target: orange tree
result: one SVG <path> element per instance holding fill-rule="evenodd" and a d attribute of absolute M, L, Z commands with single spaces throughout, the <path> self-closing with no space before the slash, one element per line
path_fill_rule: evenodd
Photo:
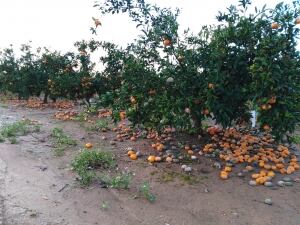
<path fill-rule="evenodd" d="M 255 56 L 253 63 L 249 69 L 252 79 L 251 92 L 252 90 L 252 97 L 257 104 L 260 113 L 258 118 L 263 129 L 272 129 L 273 133 L 278 137 L 282 137 L 287 132 L 293 132 L 300 119 L 300 82 L 299 78 L 300 66 L 300 55 L 298 50 L 296 41 L 299 37 L 299 25 L 300 21 L 299 16 L 300 14 L 299 9 L 300 3 L 295 1 L 292 5 L 286 5 L 282 3 L 278 4 L 275 9 L 270 11 L 266 21 L 270 23 L 265 22 L 265 28 L 261 40 L 257 43 L 257 47 L 254 52 Z"/>
<path fill-rule="evenodd" d="M 210 42 L 207 49 L 208 54 L 206 63 L 204 63 L 205 72 L 211 87 L 207 94 L 209 107 L 213 112 L 217 122 L 225 126 L 232 125 L 232 122 L 237 120 L 248 121 L 249 117 L 249 102 L 253 102 L 259 112 L 258 122 L 260 122 L 260 126 L 266 130 L 272 129 L 273 134 L 278 138 L 282 137 L 287 131 L 293 131 L 300 118 L 299 115 L 299 89 L 300 85 L 298 76 L 299 68 L 299 52 L 296 51 L 296 38 L 298 37 L 299 29 L 295 27 L 298 19 L 294 20 L 299 16 L 299 3 L 295 2 L 291 6 L 280 3 L 273 9 L 268 9 L 265 7 L 260 11 L 255 8 L 255 14 L 248 13 L 248 8 L 250 5 L 250 0 L 240 0 L 240 7 L 230 6 L 227 13 L 220 13 L 217 18 L 221 23 L 212 33 Z"/>
<path fill-rule="evenodd" d="M 12 47 L 4 49 L 1 55 L 1 60 L 0 64 L 1 70 L 1 86 L 2 90 L 11 92 L 18 95 L 18 99 L 27 99 L 31 96 L 39 96 L 43 89 L 41 81 L 42 77 L 39 68 L 38 60 L 40 56 L 40 48 L 36 52 L 32 51 L 31 45 L 25 44 L 21 46 L 21 55 L 18 59 L 15 55 Z"/>
<path fill-rule="evenodd" d="M 12 47 L 8 48 L 6 48 L 1 51 L 0 58 L 0 91 L 5 94 L 8 92 L 16 93 L 17 89 L 15 85 L 12 85 L 17 81 L 16 77 L 17 77 L 19 73 L 18 68 L 18 63 L 14 51 Z"/>
<path fill-rule="evenodd" d="M 137 27 L 141 33 L 137 40 L 129 45 L 124 49 L 118 47 L 110 43 L 102 43 L 102 47 L 107 51 L 107 56 L 100 58 L 105 66 L 104 74 L 111 82 L 111 88 L 109 92 L 103 96 L 102 103 L 108 103 L 113 109 L 115 118 L 118 118 L 120 110 L 126 110 L 127 117 L 135 124 L 142 124 L 147 127 L 153 127 L 159 130 L 165 126 L 170 125 L 182 129 L 201 128 L 201 122 L 205 116 L 209 116 L 205 106 L 204 83 L 200 68 L 201 55 L 192 49 L 202 49 L 206 42 L 194 38 L 186 32 L 184 37 L 180 39 L 178 33 L 178 27 L 177 18 L 180 11 L 163 8 L 147 4 L 143 1 L 139 0 L 136 1 L 107 1 L 102 5 L 98 5 L 103 14 L 110 13 L 128 12 L 133 21 L 137 23 Z"/>
<path fill-rule="evenodd" d="M 157 128 L 166 125 L 172 125 L 183 128 L 190 128 L 193 122 L 198 128 L 204 116 L 212 115 L 217 122 L 225 127 L 233 125 L 237 122 L 249 120 L 249 102 L 253 103 L 259 110 L 259 123 L 266 129 L 272 129 L 273 134 L 280 137 L 288 131 L 293 131 L 299 119 L 299 79 L 297 75 L 299 71 L 299 54 L 296 50 L 296 40 L 298 33 L 297 25 L 299 21 L 299 2 L 294 2 L 291 6 L 280 3 L 273 9 L 268 9 L 264 7 L 259 11 L 256 7 L 254 14 L 249 12 L 250 0 L 239 0 L 239 6 L 230 6 L 227 12 L 218 14 L 217 18 L 220 23 L 215 27 L 208 28 L 203 26 L 199 36 L 193 36 L 185 32 L 183 37 L 179 37 L 177 20 L 178 12 L 148 4 L 143 0 L 110 0 L 102 4 L 96 4 L 103 14 L 127 12 L 142 33 L 137 40 L 125 49 L 109 50 L 108 55 L 103 61 L 106 66 L 106 74 L 111 72 L 118 75 L 118 87 L 108 94 L 109 99 L 116 111 L 126 109 L 129 119 L 136 123 L 151 124 Z"/>
<path fill-rule="evenodd" d="M 101 83 L 100 83 L 95 79 L 96 77 L 96 73 L 94 69 L 95 65 L 96 64 L 91 61 L 91 55 L 98 47 L 100 43 L 96 41 L 92 40 L 90 41 L 86 41 L 82 40 L 84 41 L 79 41 L 74 44 L 76 48 L 77 47 L 79 54 L 76 54 L 76 58 L 75 56 L 76 61 L 73 63 L 73 67 L 76 71 L 77 79 L 78 84 L 77 82 L 76 94 L 77 98 L 84 98 L 86 101 L 89 106 L 90 104 L 89 100 L 97 91 L 98 90 L 102 88 Z"/>

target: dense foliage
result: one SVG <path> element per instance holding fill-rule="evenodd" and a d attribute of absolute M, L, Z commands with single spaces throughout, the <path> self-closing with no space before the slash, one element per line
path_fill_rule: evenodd
<path fill-rule="evenodd" d="M 239 0 L 239 6 L 230 6 L 225 13 L 220 13 L 217 17 L 219 24 L 213 27 L 203 27 L 199 34 L 193 35 L 188 30 L 179 36 L 177 18 L 180 11 L 157 7 L 147 3 L 143 0 L 120 1 L 110 0 L 95 5 L 103 14 L 128 13 L 129 17 L 135 22 L 141 33 L 138 39 L 125 49 L 116 49 L 115 45 L 105 44 L 108 56 L 102 59 L 106 66 L 106 72 L 113 75 L 118 81 L 117 86 L 105 96 L 103 103 L 108 103 L 117 112 L 124 108 L 130 120 L 135 123 L 158 128 L 169 125 L 184 129 L 199 128 L 203 119 L 210 116 L 218 123 L 226 127 L 239 123 L 249 121 L 249 110 L 258 110 L 260 126 L 266 130 L 271 129 L 276 136 L 280 137 L 288 131 L 292 132 L 299 121 L 299 87 L 299 53 L 296 49 L 296 40 L 299 34 L 299 1 L 295 1 L 292 5 L 280 3 L 273 9 L 266 8 L 250 10 L 251 4 L 250 0 Z"/>
<path fill-rule="evenodd" d="M 31 96 L 39 96 L 44 95 L 44 102 L 46 103 L 49 97 L 55 101 L 58 98 L 67 98 L 75 100 L 84 98 L 88 100 L 101 88 L 97 85 L 96 74 L 94 67 L 95 64 L 90 61 L 91 53 L 95 51 L 99 43 L 93 40 L 89 42 L 83 41 L 74 43 L 78 50 L 78 52 L 71 52 L 63 53 L 55 51 L 51 51 L 46 48 L 39 48 L 35 50 L 28 44 L 22 45 L 20 50 L 21 54 L 17 57 L 12 46 L 3 50 L 0 55 L 0 90 L 3 92 L 10 92 L 18 95 L 19 99 L 27 99 Z"/>
<path fill-rule="evenodd" d="M 148 3 L 144 0 L 106 0 L 95 5 L 103 15 L 125 13 L 132 19 L 140 33 L 137 39 L 124 48 L 108 42 L 84 41 L 75 43 L 78 53 L 69 52 L 64 54 L 43 49 L 34 53 L 28 44 L 21 47 L 22 55 L 17 59 L 12 48 L 4 49 L 0 58 L 0 89 L 18 94 L 21 99 L 31 96 L 38 96 L 43 93 L 46 101 L 48 96 L 53 99 L 61 97 L 73 99 L 88 99 L 96 93 L 100 96 L 99 105 L 112 108 L 115 121 L 124 118 L 124 110 L 128 119 L 135 125 L 141 125 L 159 130 L 166 126 L 172 126 L 180 130 L 197 131 L 201 130 L 201 122 L 208 117 L 225 127 L 249 122 L 250 110 L 255 110 L 259 112 L 258 122 L 262 129 L 271 131 L 279 138 L 288 132 L 292 132 L 299 123 L 300 99 L 300 84 L 299 80 L 300 56 L 296 48 L 300 21 L 299 13 L 300 1 L 294 1 L 291 5 L 280 3 L 272 10 L 264 6 L 261 10 L 252 7 L 250 0 L 239 0 L 239 6 L 231 6 L 224 12 L 216 16 L 219 22 L 214 26 L 205 26 L 195 35 L 187 29 L 180 35 L 177 19 L 180 13 L 178 9 L 162 8 Z M 97 48 L 106 52 L 100 59 L 104 67 L 103 72 L 97 72 L 91 59 L 91 55 Z M 96 27 L 90 29 L 97 34 L 101 22 L 93 17 Z"/>

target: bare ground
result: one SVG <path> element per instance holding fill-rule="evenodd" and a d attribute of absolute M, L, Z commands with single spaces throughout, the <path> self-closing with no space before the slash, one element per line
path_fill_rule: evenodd
<path fill-rule="evenodd" d="M 0 224 L 11 225 L 91 225 L 95 224 L 104 225 L 191 225 L 300 225 L 300 200 L 299 195 L 300 183 L 295 183 L 293 187 L 274 188 L 272 189 L 261 186 L 257 187 L 252 187 L 247 184 L 248 178 L 243 179 L 234 177 L 226 181 L 221 181 L 218 177 L 218 171 L 210 167 L 210 161 L 204 158 L 200 159 L 199 164 L 192 166 L 198 169 L 189 184 L 181 177 L 178 164 L 171 165 L 161 164 L 157 166 L 150 166 L 142 159 L 135 161 L 130 161 L 124 154 L 127 143 L 118 144 L 112 148 L 109 144 L 112 133 L 98 134 L 89 134 L 78 123 L 55 121 L 51 117 L 55 111 L 48 111 L 26 110 L 9 107 L 0 109 L 1 120 L 12 120 L 24 117 L 42 122 L 42 128 L 40 133 L 19 138 L 19 143 L 15 145 L 6 142 L 0 145 Z M 78 151 L 78 147 L 68 149 L 63 157 L 56 157 L 53 153 L 49 137 L 52 127 L 62 126 L 64 130 L 82 144 L 88 141 L 98 143 L 99 147 L 115 152 L 118 157 L 119 168 L 131 170 L 135 175 L 134 180 L 129 190 L 122 191 L 111 189 L 104 189 L 92 184 L 89 188 L 81 188 L 75 180 L 76 175 L 71 169 L 70 162 Z M 144 181 L 149 181 L 157 199 L 153 204 L 142 198 L 134 198 L 137 192 L 137 186 Z M 265 198 L 270 198 L 274 201 L 272 207 L 263 203 Z M 171 179 L 161 179 L 168 177 L 174 170 L 179 172 Z M 108 141 L 103 141 L 100 137 L 104 135 L 108 137 Z M 145 152 L 144 143 L 140 143 L 141 149 Z M 102 202 L 106 202 L 108 207 L 101 207 Z M 294 177 L 300 177 L 298 172 Z"/>

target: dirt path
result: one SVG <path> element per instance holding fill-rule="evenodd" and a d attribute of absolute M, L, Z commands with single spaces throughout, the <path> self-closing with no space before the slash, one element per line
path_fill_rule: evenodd
<path fill-rule="evenodd" d="M 217 179 L 217 171 L 207 168 L 205 159 L 199 164 L 207 169 L 205 173 L 199 171 L 196 175 L 201 181 L 194 185 L 184 184 L 178 177 L 171 182 L 161 182 L 161 178 L 168 169 L 172 172 L 173 168 L 168 168 L 164 165 L 154 167 L 140 161 L 134 162 L 128 160 L 124 155 L 120 146 L 112 148 L 106 143 L 101 142 L 100 135 L 89 134 L 82 129 L 78 123 L 56 121 L 51 119 L 52 111 L 34 111 L 11 108 L 0 108 L 1 120 L 12 120 L 19 119 L 24 117 L 40 121 L 42 125 L 41 132 L 19 138 L 19 143 L 15 145 L 8 143 L 0 143 L 0 224 L 11 225 L 158 225 L 294 225 L 300 225 L 300 200 L 299 196 L 300 184 L 296 183 L 291 187 L 269 189 L 264 187 L 249 187 L 246 180 L 236 177 L 224 182 Z M 136 175 L 129 191 L 121 191 L 100 188 L 96 185 L 86 189 L 80 188 L 75 180 L 76 175 L 71 170 L 70 162 L 78 150 L 78 147 L 70 148 L 63 157 L 55 157 L 52 150 L 49 135 L 52 129 L 57 126 L 62 126 L 67 133 L 77 140 L 98 142 L 99 145 L 118 154 L 119 167 L 123 169 L 127 168 Z M 150 203 L 144 199 L 132 197 L 136 194 L 138 184 L 145 180 L 149 181 L 157 198 L 156 203 Z M 270 206 L 263 203 L 265 198 L 272 198 L 274 204 Z M 108 208 L 100 207 L 103 202 L 107 202 Z"/>

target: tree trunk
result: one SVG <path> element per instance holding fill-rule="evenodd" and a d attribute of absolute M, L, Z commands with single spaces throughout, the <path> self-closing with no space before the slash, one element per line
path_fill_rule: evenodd
<path fill-rule="evenodd" d="M 44 104 L 47 104 L 48 102 L 48 93 L 45 93 L 43 101 Z"/>

